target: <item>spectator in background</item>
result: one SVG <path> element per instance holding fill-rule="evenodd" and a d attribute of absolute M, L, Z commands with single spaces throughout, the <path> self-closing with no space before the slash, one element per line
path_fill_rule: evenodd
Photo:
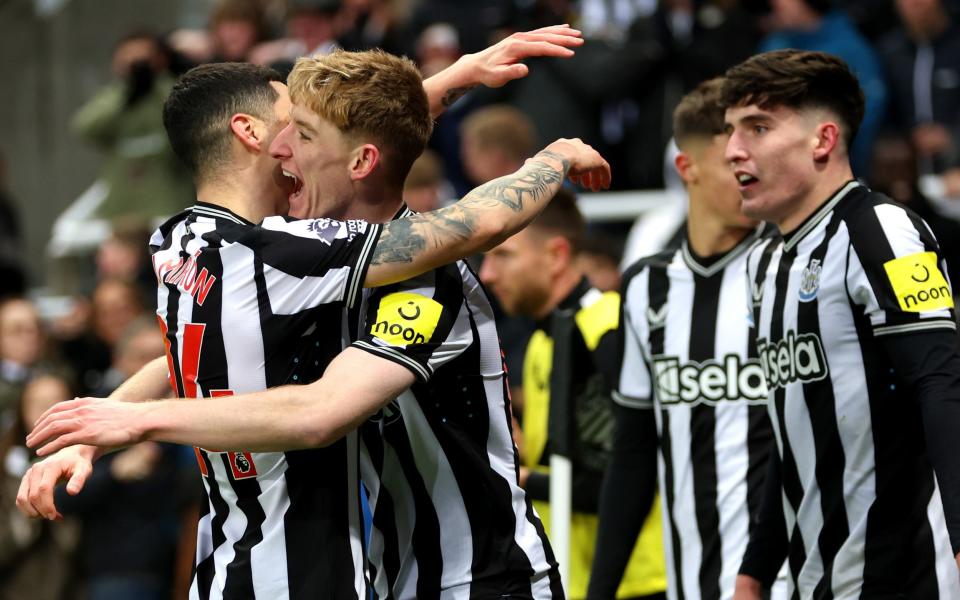
<path fill-rule="evenodd" d="M 522 435 L 523 449 L 519 474 L 520 482 L 532 499 L 548 535 L 550 530 L 549 472 L 546 468 L 551 453 L 548 426 L 551 390 L 569 389 L 574 432 L 572 508 L 568 597 L 574 600 L 586 598 L 587 584 L 596 543 L 598 499 L 604 471 L 608 462 L 613 425 L 610 391 L 617 363 L 616 335 L 619 311 L 619 295 L 615 292 L 602 293 L 590 286 L 576 259 L 585 233 L 585 223 L 572 193 L 562 189 L 544 211 L 526 228 L 487 253 L 479 275 L 508 314 L 526 316 L 536 320 L 536 329 L 527 346 L 524 359 Z M 661 597 L 666 585 L 659 509 L 650 513 L 619 590 L 618 598 Z"/>
<path fill-rule="evenodd" d="M 517 109 L 506 105 L 484 107 L 476 111 L 464 120 L 461 126 L 461 155 L 465 172 L 472 185 L 478 185 L 515 171 L 521 166 L 526 158 L 531 155 L 537 146 L 537 137 L 532 123 L 526 115 Z"/>
<path fill-rule="evenodd" d="M 526 115 L 515 108 L 504 105 L 494 105 L 477 110 L 465 119 L 460 127 L 461 153 L 464 171 L 472 185 L 479 185 L 513 172 L 520 167 L 537 146 L 537 137 L 532 123 Z M 523 354 L 529 338 L 534 329 L 534 324 L 527 314 L 505 314 L 495 296 L 492 303 L 505 357 L 515 410 L 523 412 Z"/>
<path fill-rule="evenodd" d="M 340 46 L 347 50 L 358 51 L 380 48 L 391 54 L 402 55 L 408 51 L 405 26 L 409 17 L 410 3 L 398 2 L 391 0 L 345 0 L 344 9 L 341 13 L 341 29 Z M 424 79 L 433 75 L 423 72 Z"/>
<path fill-rule="evenodd" d="M 257 0 L 221 0 L 214 8 L 210 16 L 209 33 L 212 49 L 212 55 L 209 62 L 246 62 L 252 49 L 266 38 L 266 25 L 262 8 Z"/>
<path fill-rule="evenodd" d="M 453 64 L 462 54 L 457 30 L 450 23 L 436 23 L 427 27 L 419 36 L 416 43 L 416 51 L 417 61 L 422 74 L 426 78 L 438 73 Z"/>
<path fill-rule="evenodd" d="M 940 251 L 946 262 L 950 282 L 960 282 L 960 223 L 938 213 L 918 187 L 916 151 L 907 138 L 896 136 L 882 136 L 875 145 L 874 158 L 872 169 L 874 175 L 870 182 L 872 189 L 906 205 L 920 216 L 930 227 L 940 246 Z"/>
<path fill-rule="evenodd" d="M 342 0 L 290 0 L 287 11 L 286 21 L 287 37 L 277 40 L 268 41 L 258 45 L 250 52 L 250 62 L 257 64 L 269 66 L 284 75 L 289 74 L 297 58 L 304 56 L 317 56 L 329 54 L 338 47 L 337 39 L 340 35 L 340 14 L 342 7 Z"/>
<path fill-rule="evenodd" d="M 900 128 L 911 137 L 919 160 L 921 174 L 933 173 L 946 174 L 947 192 L 950 196 L 960 195 L 960 21 L 951 12 L 943 0 L 896 0 L 896 6 L 903 25 L 880 40 L 879 46 L 887 71 L 893 94 L 893 117 Z"/>
<path fill-rule="evenodd" d="M 413 164 L 404 184 L 403 195 L 403 201 L 412 210 L 418 212 L 427 212 L 444 206 L 453 196 L 452 189 L 444 177 L 443 166 L 436 153 L 427 149 Z"/>
<path fill-rule="evenodd" d="M 26 272 L 23 264 L 22 245 L 23 244 L 19 212 L 15 202 L 7 187 L 6 170 L 6 158 L 0 151 L 0 298 L 13 295 L 22 295 L 26 290 Z"/>
<path fill-rule="evenodd" d="M 61 340 L 61 347 L 65 358 L 76 370 L 81 395 L 88 396 L 104 385 L 104 377 L 112 362 L 113 350 L 125 330 L 144 310 L 143 296 L 135 282 L 119 279 L 106 279 L 97 284 L 91 296 L 89 314 L 83 327 L 70 333 L 70 338 Z"/>
<path fill-rule="evenodd" d="M 94 464 L 92 474 L 79 494 L 71 497 L 63 487 L 56 492 L 56 503 L 63 514 L 77 517 L 81 526 L 79 547 L 86 600 L 166 600 L 170 598 L 183 513 L 200 494 L 192 461 L 192 451 L 181 446 L 145 442 L 106 456 Z M 112 365 L 98 395 L 107 396 L 117 386 L 149 362 L 164 353 L 163 339 L 152 316 L 143 316 L 130 323 L 114 348 Z"/>
<path fill-rule="evenodd" d="M 621 282 L 621 273 L 619 267 L 623 251 L 622 244 L 611 234 L 600 231 L 587 232 L 581 243 L 580 250 L 576 255 L 577 268 L 583 272 L 593 287 L 603 292 L 614 291 L 619 291 Z"/>
<path fill-rule="evenodd" d="M 97 281 L 116 279 L 137 283 L 144 298 L 152 297 L 156 288 L 156 280 L 151 267 L 148 251 L 150 232 L 140 220 L 118 220 L 113 223 L 111 236 L 100 245 L 95 256 L 96 276 Z"/>
<path fill-rule="evenodd" d="M 170 216 L 185 208 L 194 196 L 193 187 L 189 176 L 172 153 L 163 130 L 161 107 L 174 82 L 168 71 L 168 57 L 160 41 L 151 34 L 134 33 L 119 41 L 114 53 L 112 67 L 115 80 L 104 87 L 73 116 L 72 127 L 75 133 L 104 152 L 105 158 L 99 179 L 109 187 L 106 196 L 96 211 L 96 217 L 105 218 L 132 215 L 147 219 Z"/>
<path fill-rule="evenodd" d="M 74 578 L 73 559 L 78 537 L 76 525 L 72 520 L 58 521 L 37 520 L 24 517 L 14 506 L 20 479 L 35 459 L 34 453 L 25 446 L 26 433 L 43 412 L 57 402 L 73 396 L 71 388 L 65 379 L 56 375 L 45 373 L 38 374 L 27 383 L 17 407 L 17 419 L 14 427 L 0 437 L 0 457 L 2 468 L 0 482 L 0 600 L 66 600 L 73 597 Z"/>
<path fill-rule="evenodd" d="M 771 22 L 773 30 L 760 44 L 760 52 L 788 48 L 821 51 L 836 55 L 845 61 L 857 77 L 866 99 L 865 115 L 853 142 L 850 157 L 854 175 L 858 177 L 868 177 L 873 143 L 884 118 L 887 104 L 887 90 L 879 57 L 873 48 L 843 11 L 835 8 L 832 0 L 771 0 Z"/>
<path fill-rule="evenodd" d="M 11 298 L 0 304 L 0 437 L 16 422 L 15 416 L 19 408 L 20 399 L 27 381 L 41 368 L 50 366 L 46 360 L 46 338 L 38 312 L 32 303 L 24 298 Z"/>

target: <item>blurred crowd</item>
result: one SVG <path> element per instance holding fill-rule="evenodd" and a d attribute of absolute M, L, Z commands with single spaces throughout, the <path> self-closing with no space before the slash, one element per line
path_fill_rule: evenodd
<path fill-rule="evenodd" d="M 110 67 L 113 79 L 73 115 L 72 130 L 103 153 L 98 200 L 91 214 L 110 223 L 110 233 L 85 264 L 74 301 L 56 311 L 28 299 L 27 290 L 46 282 L 29 281 L 23 268 L 18 206 L 5 187 L 4 160 L 0 158 L 0 433 L 4 477 L 0 489 L 0 598 L 61 598 L 77 592 L 89 598 L 167 598 L 188 580 L 193 550 L 179 545 L 191 539 L 200 494 L 191 450 L 152 444 L 139 445 L 100 461 L 82 494 L 61 497 L 62 521 L 28 522 L 12 506 L 20 476 L 35 457 L 24 445 L 25 434 L 38 414 L 55 401 L 75 396 L 104 396 L 140 366 L 165 353 L 152 312 L 154 287 L 145 244 L 156 221 L 189 205 L 195 196 L 189 179 L 168 148 L 159 109 L 177 76 L 196 64 L 218 61 L 250 61 L 288 72 L 298 56 L 377 47 L 413 58 L 427 77 L 512 32 L 565 22 L 581 29 L 588 41 L 571 60 L 530 60 L 530 76 L 502 88 L 472 90 L 439 120 L 428 151 L 415 163 L 403 195 L 417 212 L 437 208 L 479 184 L 514 171 L 535 149 L 558 137 L 581 137 L 611 160 L 615 190 L 661 189 L 672 184 L 664 166 L 672 135 L 670 116 L 679 98 L 700 82 L 759 51 L 785 47 L 829 51 L 845 58 L 859 77 L 867 98 L 867 113 L 852 151 L 855 174 L 915 210 L 936 229 L 949 264 L 960 267 L 960 212 L 924 196 L 960 197 L 960 0 L 270 0 L 221 0 L 212 7 L 206 29 L 129 33 L 117 42 Z M 578 269 L 600 290 L 617 290 L 625 230 L 592 226 L 577 248 Z M 515 318 L 501 323 L 513 386 L 522 389 L 521 361 L 533 322 Z"/>

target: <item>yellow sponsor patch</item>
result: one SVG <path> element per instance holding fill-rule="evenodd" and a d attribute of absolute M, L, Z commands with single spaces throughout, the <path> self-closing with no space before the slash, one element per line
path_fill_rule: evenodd
<path fill-rule="evenodd" d="M 375 321 L 370 328 L 370 334 L 392 346 L 404 347 L 424 343 L 431 338 L 438 324 L 443 308 L 441 304 L 422 295 L 405 292 L 400 292 L 386 295 L 380 302 Z"/>
<path fill-rule="evenodd" d="M 954 304 L 949 286 L 938 267 L 936 254 L 932 252 L 922 252 L 884 262 L 884 268 L 902 310 L 906 312 L 923 312 L 947 308 L 952 308 Z"/>

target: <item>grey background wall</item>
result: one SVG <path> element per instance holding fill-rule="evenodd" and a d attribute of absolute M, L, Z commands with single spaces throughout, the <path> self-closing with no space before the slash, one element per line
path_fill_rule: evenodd
<path fill-rule="evenodd" d="M 110 79 L 110 60 L 115 43 L 129 31 L 146 29 L 160 33 L 182 26 L 202 26 L 211 1 L 205 0 L 0 0 L 0 149 L 6 157 L 8 186 L 19 208 L 25 231 L 32 286 L 44 285 L 49 268 L 44 253 L 53 219 L 74 199 L 87 188 L 96 176 L 100 158 L 97 152 L 71 135 L 67 127 L 72 113 L 103 84 Z"/>

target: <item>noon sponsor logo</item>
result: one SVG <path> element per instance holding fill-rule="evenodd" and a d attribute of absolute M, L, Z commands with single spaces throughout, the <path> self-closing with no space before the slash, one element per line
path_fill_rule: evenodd
<path fill-rule="evenodd" d="M 697 404 L 702 402 L 713 405 L 723 402 L 745 401 L 755 403 L 764 402 L 768 396 L 762 367 L 756 359 L 749 359 L 745 361 L 737 354 L 727 354 L 718 360 L 714 359 L 702 362 L 689 361 L 682 364 L 677 356 L 659 356 L 653 358 L 653 368 L 658 398 L 663 405 L 682 403 Z"/>
<path fill-rule="evenodd" d="M 369 331 L 373 337 L 393 346 L 403 347 L 424 343 L 431 338 L 439 322 L 443 307 L 433 299 L 417 294 L 405 292 L 397 292 L 386 296 L 380 301 L 375 322 Z"/>
<path fill-rule="evenodd" d="M 757 340 L 758 353 L 767 384 L 771 391 L 797 381 L 808 382 L 823 379 L 829 373 L 820 339 L 816 334 L 805 334 L 797 335 L 793 330 L 789 330 L 784 338 L 775 342 L 762 338 Z"/>
<path fill-rule="evenodd" d="M 887 261 L 884 265 L 891 286 L 896 296 L 901 309 L 906 312 L 921 312 L 952 308 L 954 303 L 949 285 L 939 268 L 936 254 L 932 252 L 923 252 Z"/>

